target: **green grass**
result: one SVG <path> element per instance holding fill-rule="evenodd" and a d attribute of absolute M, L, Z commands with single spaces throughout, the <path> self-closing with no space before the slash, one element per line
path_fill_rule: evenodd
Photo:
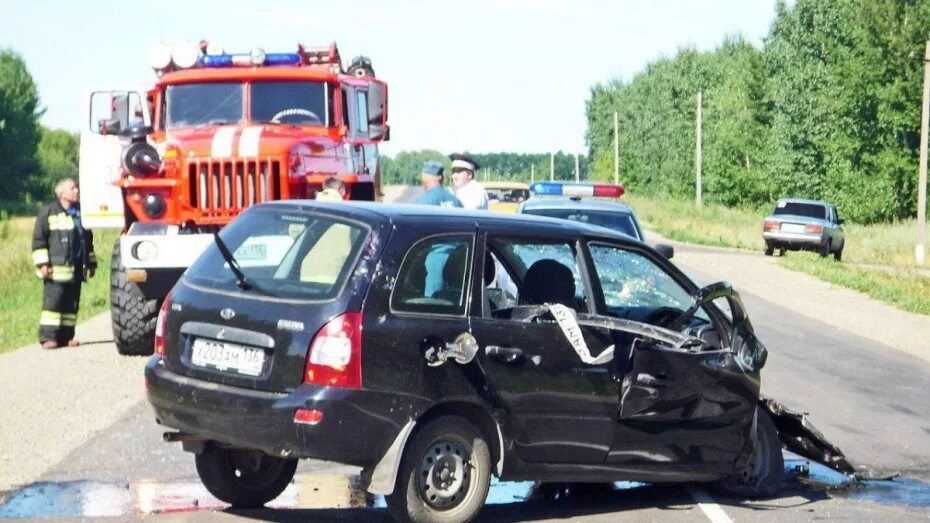
<path fill-rule="evenodd" d="M 927 270 L 919 271 L 914 254 L 917 231 L 916 219 L 902 222 L 869 225 L 845 224 L 846 240 L 842 263 L 833 263 L 832 258 L 822 259 L 814 253 L 792 252 L 778 260 L 784 267 L 809 274 L 828 282 L 862 292 L 904 310 L 930 315 L 930 277 Z M 768 210 L 739 209 L 710 204 L 697 209 L 693 201 L 628 196 L 622 199 L 634 208 L 645 227 L 671 239 L 690 243 L 761 251 L 763 247 L 761 232 L 762 221 Z"/>
<path fill-rule="evenodd" d="M 31 241 L 34 218 L 0 219 L 0 297 L 0 353 L 7 352 L 26 344 L 36 342 L 38 334 L 38 320 L 41 309 L 42 282 L 36 277 L 31 260 Z M 96 231 L 94 245 L 99 264 L 96 276 L 83 286 L 78 322 L 109 308 L 109 260 L 113 244 L 120 232 L 114 230 Z"/>
<path fill-rule="evenodd" d="M 821 258 L 813 253 L 794 253 L 779 260 L 783 267 L 807 273 L 827 282 L 862 292 L 903 310 L 920 314 L 930 315 L 930 278 L 916 271 L 906 269 L 894 272 L 865 268 L 844 263 L 836 263 L 830 258 Z"/>

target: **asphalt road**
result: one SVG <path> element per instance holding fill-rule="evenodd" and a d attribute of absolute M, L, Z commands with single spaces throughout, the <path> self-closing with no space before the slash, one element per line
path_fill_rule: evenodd
<path fill-rule="evenodd" d="M 757 331 L 771 353 L 764 374 L 763 393 L 810 414 L 812 421 L 858 465 L 877 474 L 898 473 L 902 476 L 893 482 L 869 482 L 863 486 L 836 486 L 837 476 L 819 473 L 815 465 L 812 480 L 789 478 L 776 498 L 758 502 L 719 498 L 703 488 L 626 485 L 592 494 L 571 493 L 554 500 L 542 499 L 530 483 L 495 485 L 481 521 L 597 521 L 625 519 L 675 521 L 809 521 L 814 519 L 881 520 L 926 520 L 930 510 L 930 404 L 924 395 L 930 384 L 930 363 L 786 309 L 759 296 L 743 294 Z M 192 457 L 181 451 L 179 444 L 165 444 L 148 405 L 141 397 L 122 417 L 88 440 L 46 472 L 38 482 L 0 495 L 0 518 L 61 518 L 69 521 L 89 516 L 122 521 L 144 517 L 158 521 L 227 521 L 243 519 L 269 521 L 389 521 L 382 499 L 369 497 L 353 485 L 357 469 L 324 462 L 303 462 L 294 483 L 271 505 L 279 508 L 253 511 L 230 511 L 204 491 L 197 478 Z M 696 279 L 705 283 L 726 277 L 682 265 Z M 118 357 L 112 344 L 101 344 L 99 349 Z M 144 359 L 134 359 L 140 376 Z"/>

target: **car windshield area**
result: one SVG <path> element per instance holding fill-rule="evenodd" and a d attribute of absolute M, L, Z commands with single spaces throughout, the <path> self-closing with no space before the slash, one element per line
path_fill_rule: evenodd
<path fill-rule="evenodd" d="M 826 207 L 822 204 L 800 202 L 780 201 L 776 206 L 773 215 L 792 215 L 801 216 L 819 219 L 826 219 Z"/>
<path fill-rule="evenodd" d="M 298 125 L 329 126 L 329 120 L 327 88 L 325 82 L 293 81 L 265 81 L 251 83 L 250 112 L 250 120 L 257 123 L 278 123 Z"/>
<path fill-rule="evenodd" d="M 612 316 L 662 325 L 662 320 L 671 319 L 687 310 L 694 302 L 691 294 L 658 265 L 642 254 L 611 245 L 591 244 L 590 249 L 592 260 L 598 276 L 604 296 L 605 305 Z M 698 309 L 694 321 L 704 324 L 710 323 L 709 317 L 703 309 Z"/>
<path fill-rule="evenodd" d="M 632 214 L 621 212 L 607 212 L 566 208 L 542 208 L 540 209 L 525 209 L 524 214 L 536 215 L 570 220 L 608 228 L 642 241 L 642 235 Z"/>
<path fill-rule="evenodd" d="M 220 234 L 252 289 L 238 290 L 236 276 L 216 245 L 212 244 L 185 274 L 186 282 L 204 288 L 233 292 L 254 292 L 285 299 L 330 300 L 338 294 L 355 265 L 370 230 L 361 225 L 337 220 L 331 216 L 294 211 L 255 209 L 242 215 L 223 230 Z"/>
<path fill-rule="evenodd" d="M 492 188 L 486 188 L 486 192 L 488 196 L 489 200 L 507 203 L 519 203 L 525 201 L 529 196 L 529 189 L 514 189 Z"/>
<path fill-rule="evenodd" d="M 166 90 L 166 117 L 165 124 L 167 129 L 216 125 L 236 124 L 243 120 L 244 83 L 200 83 L 196 84 L 170 85 Z"/>

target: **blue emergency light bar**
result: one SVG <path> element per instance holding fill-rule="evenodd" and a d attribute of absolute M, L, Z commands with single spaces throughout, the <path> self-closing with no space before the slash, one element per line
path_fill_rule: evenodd
<path fill-rule="evenodd" d="M 211 55 L 203 55 L 200 59 L 200 63 L 202 67 L 210 67 L 215 68 L 241 66 L 261 66 L 296 65 L 301 63 L 301 56 L 296 53 L 280 53 L 258 54 L 253 53 L 251 54 L 233 54 Z"/>
<path fill-rule="evenodd" d="M 579 197 L 583 196 L 606 197 L 621 197 L 625 192 L 623 185 L 613 184 L 588 184 L 564 182 L 535 182 L 530 186 L 530 190 L 537 195 L 548 196 L 556 196 Z"/>

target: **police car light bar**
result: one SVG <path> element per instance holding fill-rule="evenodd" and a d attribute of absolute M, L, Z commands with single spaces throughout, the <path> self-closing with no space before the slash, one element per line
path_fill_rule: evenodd
<path fill-rule="evenodd" d="M 255 66 L 297 65 L 301 63 L 301 58 L 299 54 L 295 53 L 265 53 L 258 49 L 248 54 L 237 54 L 205 55 L 201 57 L 200 64 L 204 67 L 232 67 Z"/>
<path fill-rule="evenodd" d="M 587 184 L 573 183 L 551 182 L 535 182 L 530 186 L 530 190 L 537 195 L 577 197 L 585 196 L 602 197 L 621 197 L 625 192 L 623 185 L 613 184 Z"/>

